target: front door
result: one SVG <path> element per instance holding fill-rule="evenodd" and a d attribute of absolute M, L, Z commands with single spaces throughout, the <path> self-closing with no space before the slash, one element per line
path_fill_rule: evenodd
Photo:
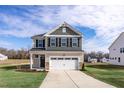
<path fill-rule="evenodd" d="M 41 68 L 45 68 L 45 55 L 41 55 L 40 58 L 40 66 Z"/>

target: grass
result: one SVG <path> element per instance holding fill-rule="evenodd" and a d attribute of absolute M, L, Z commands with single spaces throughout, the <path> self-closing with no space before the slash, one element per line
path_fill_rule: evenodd
<path fill-rule="evenodd" d="M 84 72 L 89 75 L 95 78 L 107 83 L 112 85 L 116 87 L 124 88 L 124 66 L 111 65 L 106 63 L 96 63 L 92 64 L 87 64 L 86 63 Z"/>
<path fill-rule="evenodd" d="M 39 87 L 42 82 L 44 79 L 47 73 L 48 72 L 20 72 L 15 70 L 16 68 L 17 67 L 10 64 L 4 65 L 4 66 L 0 64 L 1 68 L 0 66 L 0 87 L 5 88 L 35 88 Z"/>

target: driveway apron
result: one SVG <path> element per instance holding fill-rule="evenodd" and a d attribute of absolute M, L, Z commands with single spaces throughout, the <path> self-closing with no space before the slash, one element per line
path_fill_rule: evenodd
<path fill-rule="evenodd" d="M 74 70 L 52 70 L 54 71 L 49 71 L 46 77 L 40 87 L 43 88 L 113 88 L 114 86 L 107 84 L 91 77 L 80 71 Z"/>

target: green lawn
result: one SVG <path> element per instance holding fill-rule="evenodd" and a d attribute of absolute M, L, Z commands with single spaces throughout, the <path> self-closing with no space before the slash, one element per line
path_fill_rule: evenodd
<path fill-rule="evenodd" d="M 15 70 L 16 67 L 14 66 L 11 66 L 7 67 L 0 67 L 0 87 L 9 88 L 34 88 L 39 87 L 41 83 L 44 79 L 47 73 L 48 72 L 20 72 Z"/>
<path fill-rule="evenodd" d="M 92 64 L 86 64 L 85 67 L 85 71 L 82 71 L 85 73 L 95 78 L 107 83 L 112 85 L 118 87 L 124 88 L 124 65 L 123 67 L 121 66 L 112 65 L 104 63 L 96 63 Z"/>

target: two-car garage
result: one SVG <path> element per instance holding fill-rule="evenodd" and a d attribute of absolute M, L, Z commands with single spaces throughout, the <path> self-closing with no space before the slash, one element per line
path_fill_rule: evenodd
<path fill-rule="evenodd" d="M 79 58 L 77 57 L 65 57 L 62 56 L 58 57 L 50 57 L 49 61 L 50 63 L 49 67 L 50 65 L 50 70 L 64 70 L 68 69 L 66 70 L 78 69 L 79 65 Z"/>

